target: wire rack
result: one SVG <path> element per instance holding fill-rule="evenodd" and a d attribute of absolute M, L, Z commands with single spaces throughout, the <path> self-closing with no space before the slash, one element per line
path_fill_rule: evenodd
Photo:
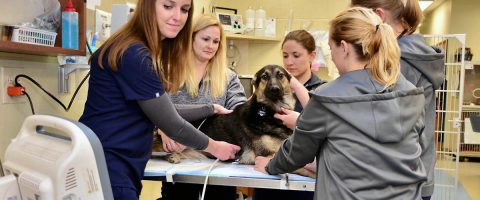
<path fill-rule="evenodd" d="M 436 92 L 436 111 L 435 130 L 436 154 L 437 162 L 435 168 L 435 190 L 432 199 L 439 200 L 450 200 L 457 199 L 458 185 L 458 171 L 460 152 L 460 145 L 462 130 L 462 108 L 464 84 L 464 75 L 465 38 L 465 34 L 442 34 L 440 35 L 425 35 L 426 40 L 430 45 L 442 48 L 445 52 L 445 79 L 442 86 Z"/>

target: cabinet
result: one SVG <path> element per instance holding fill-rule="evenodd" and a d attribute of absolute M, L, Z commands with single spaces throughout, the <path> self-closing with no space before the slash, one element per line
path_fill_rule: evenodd
<path fill-rule="evenodd" d="M 86 43 L 86 0 L 72 0 L 75 8 L 79 15 L 79 44 L 80 50 L 65 49 L 61 47 L 61 41 L 62 37 L 61 32 L 61 27 L 57 30 L 57 34 L 54 47 L 50 47 L 37 45 L 28 44 L 13 42 L 5 40 L 0 40 L 0 52 L 7 52 L 24 54 L 39 55 L 47 55 L 51 56 L 62 55 L 85 55 L 86 53 L 85 49 Z M 68 0 L 59 0 L 62 11 L 66 7 Z"/>
<path fill-rule="evenodd" d="M 226 33 L 227 43 L 227 58 L 228 66 L 234 69 L 238 74 L 243 75 L 252 75 L 256 73 L 258 69 L 267 64 L 274 64 L 269 60 L 281 60 L 281 52 L 277 51 L 280 49 L 280 39 L 276 37 L 258 36 L 251 35 L 237 34 Z"/>

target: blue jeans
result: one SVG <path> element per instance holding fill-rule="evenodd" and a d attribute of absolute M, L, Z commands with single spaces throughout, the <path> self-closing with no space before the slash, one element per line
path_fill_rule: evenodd
<path fill-rule="evenodd" d="M 431 196 L 426 196 L 428 197 L 422 197 L 422 200 L 430 200 L 431 198 Z"/>

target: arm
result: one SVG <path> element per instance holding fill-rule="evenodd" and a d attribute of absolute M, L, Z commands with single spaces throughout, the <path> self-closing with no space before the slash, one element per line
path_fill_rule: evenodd
<path fill-rule="evenodd" d="M 291 172 L 304 166 L 313 161 L 321 146 L 326 137 L 325 125 L 327 120 L 328 115 L 323 113 L 315 101 L 311 101 L 299 117 L 298 122 L 293 135 L 288 138 L 282 145 L 279 150 L 266 166 L 264 165 L 269 161 L 264 158 L 257 156 L 255 168 L 261 172 L 263 168 L 268 174 L 277 174 Z"/>
<path fill-rule="evenodd" d="M 294 129 L 295 126 L 300 113 L 299 113 L 295 111 L 283 108 L 280 109 L 282 109 L 282 113 L 276 113 L 275 112 L 274 117 L 282 121 L 283 125 L 291 129 Z"/>
<path fill-rule="evenodd" d="M 240 148 L 240 147 L 223 142 L 219 142 L 211 139 L 195 128 L 189 123 L 182 119 L 175 109 L 168 95 L 161 95 L 160 97 L 147 100 L 139 100 L 138 103 L 141 108 L 148 118 L 168 136 L 184 145 L 197 149 L 204 150 L 210 153 L 221 160 L 225 160 L 234 158 L 235 154 Z M 158 108 L 162 108 L 162 112 L 158 112 Z"/>
<path fill-rule="evenodd" d="M 234 72 L 230 71 L 230 73 L 228 85 L 226 89 L 226 97 L 225 108 L 229 109 L 233 109 L 238 105 L 245 103 L 247 101 L 244 88 L 243 87 L 238 77 Z"/>
<path fill-rule="evenodd" d="M 309 100 L 310 99 L 309 92 L 304 86 L 304 85 L 299 82 L 296 78 L 292 76 L 290 80 L 290 85 L 299 101 L 303 108 L 305 108 L 307 103 Z"/>
<path fill-rule="evenodd" d="M 189 122 L 199 120 L 210 116 L 214 114 L 214 105 L 212 104 L 175 104 L 175 108 L 180 116 L 184 119 Z"/>

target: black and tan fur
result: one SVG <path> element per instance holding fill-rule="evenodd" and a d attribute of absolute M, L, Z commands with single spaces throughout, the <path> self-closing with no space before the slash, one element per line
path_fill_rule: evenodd
<path fill-rule="evenodd" d="M 255 156 L 271 156 L 275 154 L 284 140 L 292 134 L 292 130 L 283 125 L 281 121 L 272 116 L 277 112 L 281 112 L 281 108 L 294 109 L 295 100 L 289 83 L 291 77 L 283 67 L 276 65 L 267 65 L 258 71 L 254 77 L 253 84 L 255 88 L 255 92 L 251 98 L 245 103 L 236 107 L 232 113 L 227 115 L 217 115 L 206 119 L 199 129 L 214 140 L 223 141 L 240 146 L 241 150 L 238 154 L 239 162 L 243 164 L 254 164 Z M 175 163 L 180 162 L 182 157 L 193 157 L 198 158 L 198 155 L 192 155 L 192 152 L 184 151 L 186 153 L 178 154 L 171 154 L 168 160 Z M 307 170 L 301 169 L 301 171 L 297 170 L 297 173 L 314 178 L 315 174 Z M 161 141 L 156 146 L 162 146 Z"/>

